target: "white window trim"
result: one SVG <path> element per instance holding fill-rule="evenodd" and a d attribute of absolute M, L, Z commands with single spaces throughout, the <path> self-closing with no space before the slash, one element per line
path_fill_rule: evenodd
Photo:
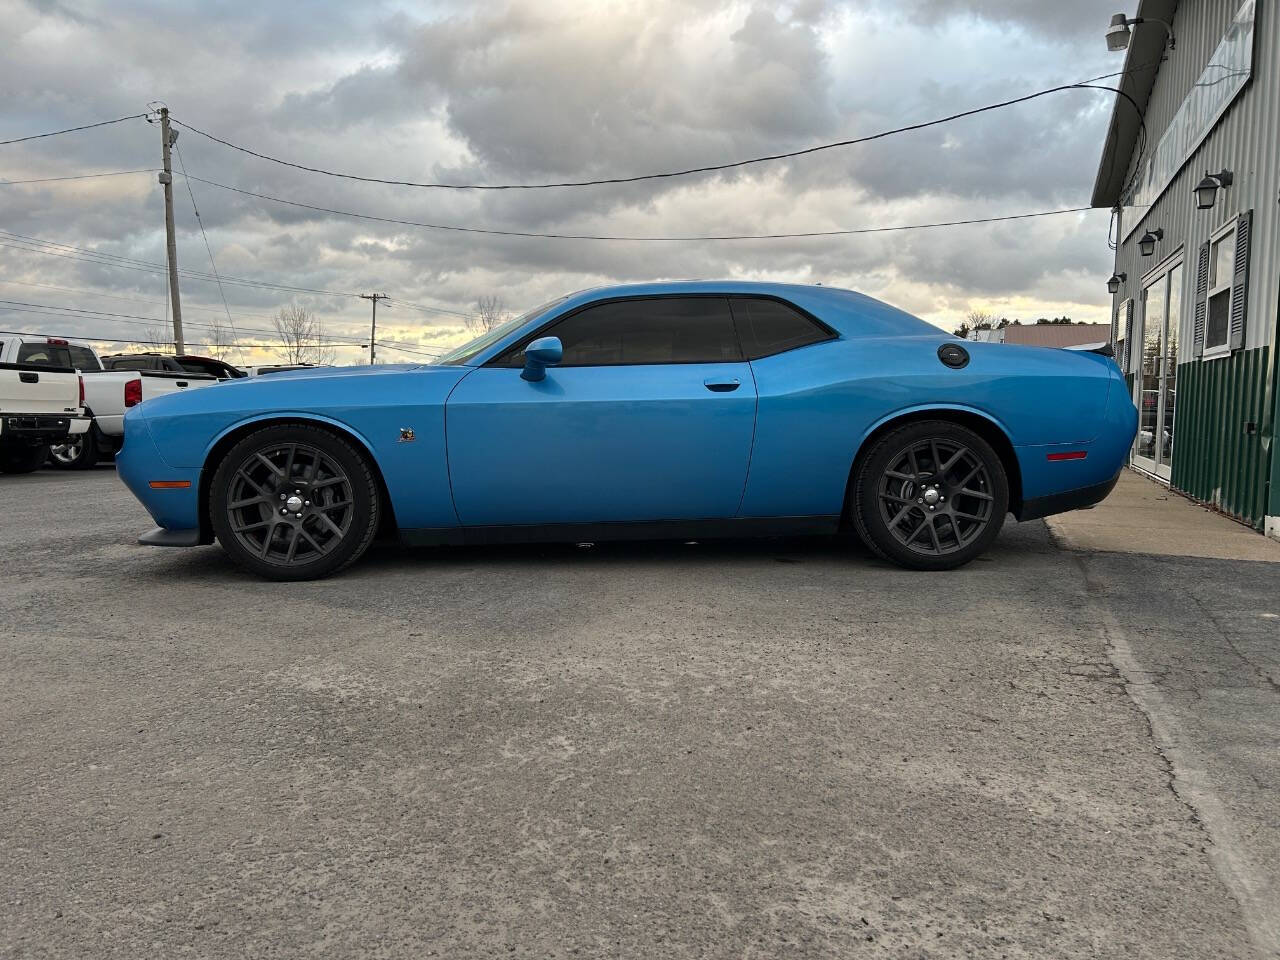
<path fill-rule="evenodd" d="M 1235 258 L 1233 249 L 1232 274 L 1225 283 L 1220 283 L 1216 286 L 1210 286 L 1206 292 L 1204 337 L 1205 342 L 1200 360 L 1214 360 L 1229 356 L 1232 351 L 1230 345 L 1231 340 L 1230 325 L 1231 312 L 1233 307 L 1234 289 Z M 1225 289 L 1228 295 L 1227 306 L 1228 329 L 1226 338 L 1222 344 L 1210 347 L 1207 342 L 1209 315 L 1209 303 L 1215 293 L 1220 293 Z M 1237 224 L 1237 218 L 1233 216 L 1209 236 L 1210 273 L 1215 268 L 1214 255 L 1214 245 L 1228 234 L 1234 232 Z"/>

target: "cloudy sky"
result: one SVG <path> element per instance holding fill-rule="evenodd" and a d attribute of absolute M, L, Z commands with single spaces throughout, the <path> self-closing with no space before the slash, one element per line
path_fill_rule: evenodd
<path fill-rule="evenodd" d="M 718 0 L 519 0 L 510 3 L 224 2 L 205 4 L 0 0 L 0 140 L 142 112 L 155 100 L 167 103 L 176 119 L 255 150 L 310 166 L 390 179 L 483 183 L 530 183 L 626 176 L 717 163 L 863 135 L 1121 69 L 1123 57 L 1106 53 L 1103 32 L 1119 0 L 868 0 L 864 2 L 725 3 Z M 1067 314 L 1081 321 L 1108 319 L 1106 211 L 984 225 L 829 238 L 661 243 L 534 239 L 459 233 L 332 216 L 191 182 L 218 271 L 230 277 L 347 296 L 229 283 L 223 288 L 243 342 L 267 342 L 273 312 L 291 299 L 314 309 L 334 336 L 367 336 L 368 303 L 349 294 L 378 291 L 394 298 L 379 314 L 379 337 L 419 347 L 455 343 L 478 298 L 495 295 L 515 311 L 568 291 L 610 282 L 689 277 L 793 280 L 858 288 L 950 329 L 971 309 L 1026 318 Z M 899 225 L 1086 206 L 1112 95 L 1073 90 L 919 132 L 731 172 L 622 185 L 525 191 L 445 191 L 363 183 L 294 170 L 239 153 L 184 130 L 177 145 L 191 176 L 298 202 L 390 218 L 529 232 L 655 236 L 794 232 Z M 112 177 L 0 186 L 0 301 L 0 327 L 142 340 L 166 317 L 162 196 L 153 171 Z M 0 179 L 16 180 L 155 168 L 161 152 L 158 129 L 140 120 L 0 148 Z M 223 311 L 216 285 L 190 276 L 181 288 L 191 350 Z M 175 182 L 180 267 L 208 274 L 211 265 L 183 182 Z M 367 353 L 344 345 L 337 359 L 356 363 Z M 386 348 L 380 360 L 422 358 Z M 50 306 L 128 315 L 70 314 Z"/>

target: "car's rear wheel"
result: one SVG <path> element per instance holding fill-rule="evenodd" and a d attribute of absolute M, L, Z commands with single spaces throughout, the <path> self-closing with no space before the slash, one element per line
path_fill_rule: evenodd
<path fill-rule="evenodd" d="M 911 569 L 940 570 L 961 566 L 985 551 L 998 534 L 1008 508 L 1008 479 L 1001 460 L 989 444 L 974 431 L 948 421 L 922 421 L 903 426 L 883 436 L 860 462 L 849 510 L 863 540 L 879 555 Z"/>
<path fill-rule="evenodd" d="M 358 559 L 366 551 L 379 526 L 379 489 L 365 456 L 342 438 L 324 429 L 299 424 L 263 428 L 240 440 L 223 459 L 214 476 L 210 492 L 210 519 L 219 543 L 236 563 L 258 574 L 275 580 L 308 580 L 330 575 Z"/>
<path fill-rule="evenodd" d="M 61 469 L 87 470 L 96 466 L 99 456 L 98 446 L 92 425 L 89 430 L 81 434 L 69 436 L 63 443 L 54 444 L 50 447 L 49 462 L 51 466 Z"/>

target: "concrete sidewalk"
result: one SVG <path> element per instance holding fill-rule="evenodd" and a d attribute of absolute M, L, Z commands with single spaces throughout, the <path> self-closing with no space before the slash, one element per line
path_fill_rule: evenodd
<path fill-rule="evenodd" d="M 1100 551 L 1241 560 L 1280 562 L 1280 544 L 1243 525 L 1205 508 L 1132 470 L 1125 470 L 1111 495 L 1094 509 L 1069 512 L 1046 519 L 1055 538 L 1068 549 L 1095 552 Z"/>

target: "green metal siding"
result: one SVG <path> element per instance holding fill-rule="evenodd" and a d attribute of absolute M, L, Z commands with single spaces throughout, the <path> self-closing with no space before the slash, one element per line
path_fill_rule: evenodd
<path fill-rule="evenodd" d="M 1266 513 L 1271 449 L 1274 431 L 1271 379 L 1271 350 L 1263 348 L 1236 352 L 1225 358 L 1179 364 L 1177 370 L 1176 420 L 1171 481 L 1173 488 L 1214 506 L 1261 531 Z M 1252 433 L 1245 425 L 1254 424 Z"/>

